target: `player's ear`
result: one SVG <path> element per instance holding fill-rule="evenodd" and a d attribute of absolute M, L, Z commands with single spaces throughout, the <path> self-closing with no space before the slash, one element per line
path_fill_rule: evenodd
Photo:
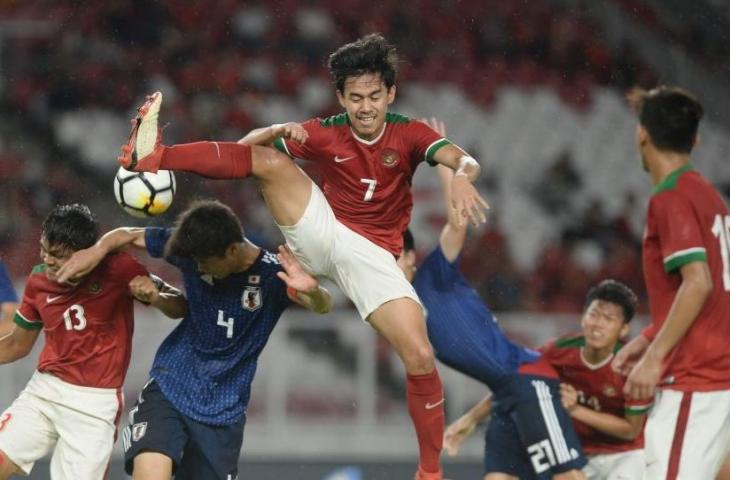
<path fill-rule="evenodd" d="M 637 143 L 640 146 L 644 146 L 650 138 L 647 130 L 640 123 L 637 127 L 636 135 Z"/>
<path fill-rule="evenodd" d="M 388 89 L 387 97 L 388 95 L 388 105 L 391 105 L 394 101 L 396 93 L 396 86 L 394 85 Z"/>
<path fill-rule="evenodd" d="M 338 89 L 336 89 L 336 92 L 337 98 L 340 104 L 343 108 L 346 108 L 345 99 L 343 93 Z"/>
<path fill-rule="evenodd" d="M 628 338 L 630 331 L 630 327 L 629 323 L 625 322 L 624 323 L 620 330 L 620 334 L 619 338 L 623 340 L 624 339 L 628 339 Z"/>

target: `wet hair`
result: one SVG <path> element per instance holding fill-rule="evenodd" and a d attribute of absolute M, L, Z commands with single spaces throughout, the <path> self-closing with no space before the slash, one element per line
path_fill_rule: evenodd
<path fill-rule="evenodd" d="M 405 252 L 411 251 L 415 250 L 415 244 L 413 235 L 410 229 L 406 229 L 406 230 L 403 234 L 403 247 Z"/>
<path fill-rule="evenodd" d="M 176 222 L 174 230 L 165 247 L 165 256 L 176 256 L 196 259 L 204 259 L 212 257 L 223 257 L 231 244 L 244 241 L 244 233 L 239 220 L 235 213 L 227 206 L 216 200 L 196 200 L 183 212 L 179 216 Z"/>
<path fill-rule="evenodd" d="M 595 300 L 600 300 L 612 303 L 621 307 L 624 317 L 624 322 L 627 323 L 633 318 L 638 302 L 638 298 L 631 288 L 624 284 L 615 280 L 608 279 L 591 288 L 586 297 L 585 310 Z"/>
<path fill-rule="evenodd" d="M 61 246 L 76 251 L 90 247 L 97 241 L 99 234 L 99 224 L 87 205 L 75 203 L 73 204 L 57 205 L 48 215 L 42 224 L 41 235 L 47 242 L 49 246 Z"/>
<path fill-rule="evenodd" d="M 353 42 L 343 45 L 330 55 L 328 61 L 328 67 L 333 78 L 337 89 L 344 94 L 344 85 L 348 77 L 356 77 L 366 74 L 379 74 L 388 89 L 395 85 L 398 58 L 395 47 L 387 43 L 384 37 L 379 34 L 368 34 Z"/>
<path fill-rule="evenodd" d="M 639 123 L 647 130 L 652 142 L 659 150 L 682 153 L 690 153 L 695 144 L 699 123 L 703 116 L 704 111 L 702 106 L 694 95 L 680 87 L 660 86 L 649 91 L 636 88 L 631 91 L 627 96 L 630 106 L 635 110 L 639 117 Z"/>

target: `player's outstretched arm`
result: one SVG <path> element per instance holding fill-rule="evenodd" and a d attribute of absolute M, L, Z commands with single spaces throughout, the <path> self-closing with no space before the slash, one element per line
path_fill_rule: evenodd
<path fill-rule="evenodd" d="M 292 122 L 281 124 L 276 124 L 266 127 L 255 129 L 250 132 L 237 142 L 241 144 L 265 146 L 271 146 L 277 138 L 283 138 L 292 140 L 302 144 L 305 143 L 308 137 L 308 133 L 301 124 Z"/>
<path fill-rule="evenodd" d="M 155 275 L 142 275 L 134 277 L 130 282 L 129 286 L 131 294 L 138 300 L 146 304 L 154 307 L 170 318 L 176 319 L 184 317 L 187 313 L 188 309 L 187 301 L 181 291 L 171 286 Z"/>
<path fill-rule="evenodd" d="M 458 419 L 447 427 L 444 433 L 444 446 L 449 456 L 456 456 L 461 446 L 464 442 L 473 432 L 477 424 L 489 416 L 492 408 L 492 395 L 488 395 Z"/>
<path fill-rule="evenodd" d="M 450 262 L 455 261 L 462 249 L 466 238 L 466 224 L 459 221 L 457 210 L 453 206 L 451 198 L 451 186 L 453 179 L 454 173 L 452 169 L 440 163 L 437 167 L 437 172 L 442 192 L 445 210 L 447 214 L 447 223 L 442 230 L 439 239 L 441 249 L 446 259 Z M 443 137 L 446 137 L 446 128 L 444 123 L 432 117 L 430 120 L 426 119 L 421 120 L 428 125 L 436 132 Z"/>
<path fill-rule="evenodd" d="M 682 281 L 666 320 L 647 349 L 645 354 L 632 370 L 628 377 L 623 391 L 631 398 L 641 400 L 652 397 L 661 375 L 664 359 L 684 336 L 694 322 L 712 291 L 712 280 L 709 267 L 705 261 L 696 261 L 683 265 L 680 269 Z"/>
<path fill-rule="evenodd" d="M 290 293 L 290 298 L 295 302 L 316 313 L 323 314 L 330 312 L 332 307 L 332 298 L 328 291 L 320 285 L 318 280 L 303 268 L 288 247 L 283 245 L 279 247 L 277 256 L 284 270 L 283 272 L 278 272 L 277 276 L 286 283 L 287 287 L 295 292 Z"/>
<path fill-rule="evenodd" d="M 11 363 L 28 355 L 32 349 L 37 339 L 41 329 L 27 329 L 17 325 L 9 319 L 5 319 L 0 325 L 0 364 Z"/>
<path fill-rule="evenodd" d="M 632 440 L 638 436 L 643 429 L 646 414 L 626 415 L 625 417 L 621 417 L 607 413 L 597 411 L 579 404 L 577 400 L 577 392 L 572 385 L 561 383 L 560 387 L 561 399 L 563 405 L 571 417 L 601 432 L 619 439 L 626 440 Z"/>
<path fill-rule="evenodd" d="M 144 228 L 130 227 L 121 227 L 110 231 L 103 235 L 92 247 L 74 252 L 67 262 L 59 269 L 58 276 L 58 282 L 61 283 L 81 277 L 89 273 L 110 253 L 118 250 L 130 245 L 144 249 L 145 247 Z"/>
<path fill-rule="evenodd" d="M 476 226 L 486 221 L 485 211 L 490 207 L 476 189 L 473 184 L 480 174 L 480 167 L 477 161 L 462 149 L 455 145 L 449 144 L 439 149 L 434 155 L 433 159 L 440 164 L 444 165 L 455 172 L 451 184 L 451 203 L 457 214 L 456 218 L 459 225 L 465 225 L 467 221 Z"/>

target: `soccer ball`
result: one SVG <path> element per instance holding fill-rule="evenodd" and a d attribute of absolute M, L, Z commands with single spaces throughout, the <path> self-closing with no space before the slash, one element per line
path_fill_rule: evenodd
<path fill-rule="evenodd" d="M 156 173 L 144 172 L 135 172 L 120 168 L 116 174 L 114 181 L 114 191 L 117 202 L 125 211 L 133 216 L 140 218 L 159 215 L 165 212 L 172 203 L 176 188 L 176 182 L 172 171 L 166 170 L 160 170 Z"/>

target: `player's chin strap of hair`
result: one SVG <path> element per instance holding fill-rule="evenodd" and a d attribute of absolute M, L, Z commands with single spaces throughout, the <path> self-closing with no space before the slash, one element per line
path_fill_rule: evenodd
<path fill-rule="evenodd" d="M 463 154 L 458 161 L 458 167 L 453 175 L 458 176 L 465 176 L 471 181 L 474 177 L 480 170 L 480 166 L 478 162 L 474 158 L 467 154 Z"/>

